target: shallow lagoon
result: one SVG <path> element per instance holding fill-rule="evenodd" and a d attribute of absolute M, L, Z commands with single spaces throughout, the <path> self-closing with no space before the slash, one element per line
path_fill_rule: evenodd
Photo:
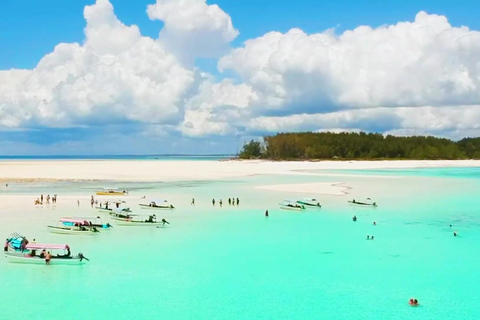
<path fill-rule="evenodd" d="M 63 216 L 92 216 L 98 214 L 87 205 L 87 198 L 100 183 L 79 183 L 12 185 L 4 196 L 18 195 L 18 207 L 0 203 L 2 214 L 1 233 L 22 232 L 40 242 L 69 242 L 74 253 L 81 251 L 92 260 L 89 264 L 79 267 L 13 265 L 0 261 L 0 283 L 4 293 L 0 309 L 1 319 L 95 319 L 99 318 L 136 319 L 477 319 L 480 253 L 477 247 L 480 239 L 480 169 L 470 169 L 467 179 L 455 169 L 437 169 L 434 175 L 427 169 L 393 173 L 360 171 L 354 172 L 341 171 L 343 176 L 256 176 L 225 181 L 126 184 L 121 186 L 132 190 L 129 201 L 134 209 L 144 195 L 170 199 L 178 207 L 174 214 L 168 214 L 169 228 L 161 229 L 118 227 L 94 237 L 73 237 L 46 233 L 46 225 Z M 321 200 L 323 208 L 302 213 L 281 211 L 276 204 L 283 199 L 304 196 L 254 189 L 253 186 L 296 182 L 343 182 L 352 188 L 347 196 L 315 196 Z M 57 207 L 34 208 L 31 204 L 39 191 L 60 194 Z M 350 207 L 346 200 L 369 196 L 380 204 L 376 209 Z M 239 196 L 241 207 L 228 207 L 226 198 Z M 410 297 L 417 297 L 422 305 L 416 309 L 407 305 Z M 211 207 L 211 199 L 223 197 L 224 207 Z M 374 241 L 364 240 L 367 234 L 376 236 Z M 190 206 L 191 197 L 196 197 L 197 206 Z M 81 207 L 76 207 L 76 198 L 82 198 Z M 355 224 L 351 219 L 354 214 L 359 218 Z M 271 217 L 263 216 L 267 208 Z M 453 237 L 454 229 L 460 236 Z"/>

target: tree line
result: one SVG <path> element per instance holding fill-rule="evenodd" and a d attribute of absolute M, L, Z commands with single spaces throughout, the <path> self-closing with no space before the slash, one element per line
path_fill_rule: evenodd
<path fill-rule="evenodd" d="M 253 140 L 245 143 L 238 157 L 244 159 L 260 158 L 274 160 L 290 160 L 301 159 L 305 160 L 326 159 L 412 159 L 418 160 L 463 159 L 480 159 L 480 138 L 465 138 L 459 141 L 454 141 L 444 138 L 439 138 L 431 136 L 420 136 L 400 137 L 375 133 L 367 133 L 363 132 L 355 133 L 326 133 L 305 132 L 301 133 L 279 133 L 275 135 L 263 137 L 263 141 Z"/>

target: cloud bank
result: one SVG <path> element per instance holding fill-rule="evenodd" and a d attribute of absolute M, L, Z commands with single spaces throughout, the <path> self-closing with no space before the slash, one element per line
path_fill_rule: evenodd
<path fill-rule="evenodd" d="M 257 38 L 248 40 L 240 47 L 232 48 L 230 44 L 238 35 L 230 16 L 215 4 L 207 4 L 205 0 L 158 0 L 145 10 L 150 19 L 163 21 L 164 25 L 156 39 L 142 36 L 138 27 L 124 25 L 115 15 L 113 5 L 107 0 L 97 0 L 95 4 L 84 8 L 85 38 L 83 43 L 62 43 L 40 60 L 33 70 L 0 70 L 0 131 L 44 130 L 114 126 L 131 127 L 139 139 L 207 139 L 211 141 L 285 131 L 364 130 L 404 135 L 431 134 L 456 138 L 480 134 L 480 71 L 480 32 L 450 25 L 446 17 L 419 12 L 413 21 L 374 28 L 364 25 L 337 35 L 332 29 L 310 35 L 297 28 L 284 33 L 271 32 Z M 236 79 L 217 79 L 194 66 L 197 58 L 217 58 L 219 71 L 237 74 Z"/>

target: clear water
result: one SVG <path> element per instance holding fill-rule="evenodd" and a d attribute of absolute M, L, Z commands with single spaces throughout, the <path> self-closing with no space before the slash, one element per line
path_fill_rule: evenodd
<path fill-rule="evenodd" d="M 306 176 L 258 176 L 225 181 L 128 184 L 132 191 L 128 201 L 134 208 L 142 195 L 167 198 L 177 205 L 177 212 L 163 214 L 172 223 L 167 229 L 116 227 L 95 237 L 80 238 L 47 233 L 45 226 L 61 216 L 78 215 L 89 216 L 98 214 L 86 204 L 89 196 L 97 186 L 93 184 L 79 183 L 18 185 L 5 192 L 18 194 L 19 206 L 9 207 L 0 202 L 2 213 L 1 234 L 20 231 L 41 242 L 68 242 L 75 253 L 81 251 L 92 260 L 89 264 L 77 267 L 16 265 L 0 262 L 1 319 L 331 319 L 478 319 L 479 292 L 480 238 L 480 168 L 469 169 L 468 179 L 457 169 L 416 170 L 384 172 L 352 172 L 352 177 Z M 304 196 L 253 189 L 260 184 L 320 182 L 343 182 L 352 188 L 347 196 L 312 195 L 322 200 L 322 209 L 299 213 L 279 210 L 277 203 L 284 199 Z M 57 207 L 32 208 L 31 202 L 40 191 L 60 194 Z M 380 205 L 375 209 L 350 207 L 346 200 L 367 196 L 374 198 Z M 226 205 L 227 197 L 240 197 L 240 207 Z M 224 207 L 211 207 L 211 197 L 223 199 Z M 422 303 L 417 309 L 407 305 L 410 297 L 415 297 Z M 190 206 L 191 197 L 196 197 L 196 207 Z M 376 240 L 366 241 L 366 235 L 374 235 Z M 80 208 L 71 205 L 81 198 Z M 358 222 L 352 222 L 352 215 L 358 216 Z M 268 208 L 270 217 L 263 216 Z"/>

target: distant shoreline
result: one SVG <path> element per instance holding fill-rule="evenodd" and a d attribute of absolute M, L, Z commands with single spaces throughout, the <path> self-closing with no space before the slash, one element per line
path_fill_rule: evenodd
<path fill-rule="evenodd" d="M 40 160 L 20 161 L 16 160 L 0 161 L 0 182 L 7 183 L 17 181 L 29 182 L 52 181 L 100 181 L 153 182 L 219 180 L 257 175 L 327 175 L 332 173 L 320 171 L 339 170 L 399 169 L 437 168 L 456 167 L 480 167 L 480 160 L 398 160 L 364 161 L 355 160 L 347 161 L 281 161 L 259 160 L 243 160 L 227 161 L 209 160 L 195 161 L 178 159 L 166 161 L 116 160 Z"/>

